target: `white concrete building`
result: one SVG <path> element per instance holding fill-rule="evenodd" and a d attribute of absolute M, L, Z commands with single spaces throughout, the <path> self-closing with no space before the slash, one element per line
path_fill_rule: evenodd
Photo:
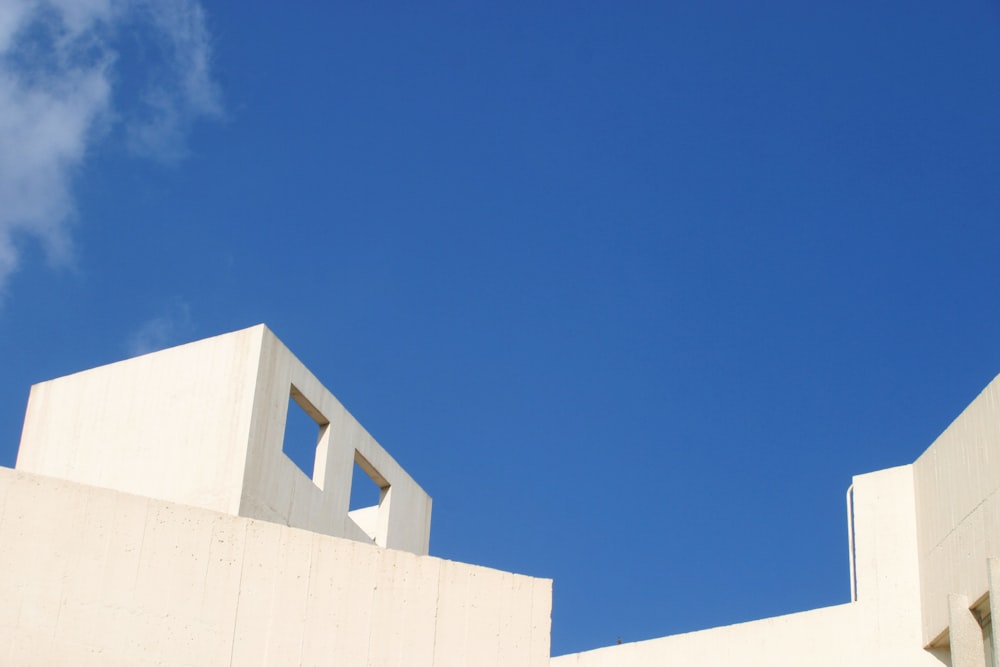
<path fill-rule="evenodd" d="M 428 553 L 431 499 L 268 329 L 259 326 L 53 380 L 32 387 L 15 470 L 0 468 L 0 665 L 339 665 L 654 666 L 951 665 L 955 667 L 998 667 L 992 646 L 1000 594 L 1000 423 L 1000 380 L 994 380 L 915 463 L 856 477 L 849 493 L 849 549 L 853 602 L 792 615 L 549 658 L 551 581 L 433 558 Z M 316 423 L 315 473 L 308 477 L 281 451 L 288 411 L 301 409 Z M 350 485 L 355 464 L 380 488 L 378 505 L 350 511 Z"/>

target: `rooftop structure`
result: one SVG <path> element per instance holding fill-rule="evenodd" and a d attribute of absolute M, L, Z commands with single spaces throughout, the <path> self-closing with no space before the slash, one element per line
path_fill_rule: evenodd
<path fill-rule="evenodd" d="M 954 667 L 1000 667 L 994 647 L 1000 590 L 1000 380 L 995 380 L 913 464 L 856 476 L 848 494 L 848 548 L 853 600 L 845 604 L 774 618 L 550 658 L 551 581 L 429 557 L 431 498 L 266 327 L 259 326 L 45 382 L 31 389 L 16 469 L 0 468 L 0 665 L 470 665 L 580 667 L 682 665 L 802 666 L 950 665 Z M 301 410 L 315 423 L 316 447 L 311 479 L 285 455 L 282 443 L 290 410 Z M 378 504 L 351 511 L 349 501 L 355 465 L 379 487 Z"/>
<path fill-rule="evenodd" d="M 18 470 L 121 491 L 247 518 L 260 519 L 315 532 L 424 555 L 428 553 L 432 500 L 272 332 L 262 325 L 64 377 L 32 387 L 16 465 Z M 297 405 L 318 426 L 312 480 L 282 451 L 286 422 Z M 358 464 L 381 489 L 379 505 L 350 512 L 348 507 L 354 463 Z"/>

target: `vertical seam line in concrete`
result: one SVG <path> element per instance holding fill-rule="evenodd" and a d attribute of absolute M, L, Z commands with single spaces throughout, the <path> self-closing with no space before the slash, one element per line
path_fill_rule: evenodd
<path fill-rule="evenodd" d="M 140 538 L 139 552 L 137 557 L 135 574 L 133 578 L 131 595 L 134 597 L 139 584 L 139 577 L 141 569 L 143 554 L 145 548 L 146 534 L 148 523 L 150 519 L 150 500 L 146 497 L 144 504 L 143 523 L 142 534 Z"/>
<path fill-rule="evenodd" d="M 82 543 L 88 527 L 88 522 L 94 503 L 93 494 L 87 492 L 84 497 L 83 507 L 81 513 L 80 519 L 74 527 L 77 532 L 76 543 Z M 73 566 L 72 577 L 78 577 L 80 572 L 82 559 L 82 551 L 78 549 L 73 552 Z M 66 582 L 64 581 L 61 590 L 60 602 L 55 628 L 58 628 L 58 621 L 68 600 L 67 597 Z M 82 493 L 82 489 L 76 488 L 77 494 Z"/>
<path fill-rule="evenodd" d="M 229 666 L 233 665 L 233 655 L 235 650 L 237 626 L 240 610 L 240 599 L 243 586 L 243 578 L 246 562 L 247 535 L 250 521 L 241 519 L 243 526 L 243 544 L 240 556 L 240 573 L 235 606 L 233 614 Z"/>
<path fill-rule="evenodd" d="M 436 664 L 436 648 L 438 632 L 438 628 L 440 605 L 440 598 L 442 575 L 444 562 L 442 561 L 437 569 L 437 580 L 436 593 L 434 607 L 433 630 L 432 647 L 431 662 L 432 666 Z"/>
<path fill-rule="evenodd" d="M 212 520 L 213 525 L 208 532 L 208 543 L 205 555 L 205 564 L 201 588 L 200 612 L 204 614 L 205 603 L 205 599 L 212 555 L 212 544 L 213 546 L 216 531 L 215 522 L 218 521 L 218 516 Z"/>
<path fill-rule="evenodd" d="M 243 463 L 243 469 L 240 475 L 239 492 L 235 514 L 239 516 L 244 516 L 244 502 L 246 498 L 247 476 L 255 450 L 253 450 L 255 436 L 261 419 L 257 409 L 259 393 L 262 391 L 263 357 L 266 344 L 265 339 L 269 331 L 266 326 L 261 329 L 260 335 L 256 343 L 256 350 L 254 360 L 253 385 L 250 398 L 248 423 L 245 435 Z"/>
<path fill-rule="evenodd" d="M 7 501 L 10 492 L 10 488 L 19 483 L 20 474 L 14 470 L 10 470 L 11 475 L 9 477 L 11 481 L 7 484 L 0 484 L 0 488 L 3 492 L 0 496 L 0 526 L 2 526 L 5 520 L 6 515 Z"/>
<path fill-rule="evenodd" d="M 372 639 L 375 611 L 375 602 L 376 594 L 380 577 L 376 574 L 370 596 L 368 606 L 369 610 L 368 633 L 366 644 L 366 650 L 365 665 L 371 665 L 372 645 Z M 358 551 L 359 547 L 353 547 L 352 550 L 355 555 Z M 384 562 L 384 559 L 379 559 L 379 565 Z"/>
<path fill-rule="evenodd" d="M 0 498 L 0 534 L 2 534 L 7 520 L 7 510 L 11 487 L 21 484 L 25 478 L 22 474 L 12 470 L 13 474 L 10 485 L 0 485 L 0 488 L 4 488 L 4 492 L 2 498 Z M 14 621 L 14 628 L 16 629 L 20 627 L 21 614 L 23 609 L 23 596 L 18 602 L 17 614 Z M 7 659 L 13 654 L 13 641 L 8 646 Z M 20 587 L 17 589 L 19 593 L 24 589 Z"/>
<path fill-rule="evenodd" d="M 535 634 L 535 607 L 536 593 L 535 589 L 537 582 L 535 579 L 531 579 L 530 586 L 530 600 L 528 624 L 528 648 L 529 652 L 528 659 L 529 666 L 535 665 L 533 657 Z M 551 655 L 551 646 L 550 653 Z"/>
<path fill-rule="evenodd" d="M 501 597 L 501 603 L 498 607 L 497 612 L 497 630 L 495 638 L 496 642 L 496 654 L 494 663 L 497 667 L 501 667 L 502 651 L 502 639 L 504 608 L 502 601 L 504 597 Z M 512 596 L 513 592 L 513 579 L 510 579 L 511 585 L 505 592 L 501 587 L 502 594 L 504 592 Z M 500 578 L 502 582 L 508 573 L 501 573 Z"/>
<path fill-rule="evenodd" d="M 302 665 L 306 633 L 305 630 L 308 626 L 308 619 L 310 595 L 312 588 L 313 567 L 314 561 L 314 554 L 317 547 L 316 540 L 318 536 L 316 533 L 310 533 L 309 564 L 308 573 L 306 583 L 306 592 L 302 612 L 304 621 L 301 627 L 299 643 L 299 653 L 298 662 Z"/>

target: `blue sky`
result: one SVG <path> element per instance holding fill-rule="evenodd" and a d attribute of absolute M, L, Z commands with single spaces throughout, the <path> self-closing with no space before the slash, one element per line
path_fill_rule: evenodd
<path fill-rule="evenodd" d="M 30 384 L 129 356 L 265 321 L 435 498 L 432 554 L 554 579 L 553 652 L 557 654 L 846 602 L 849 596 L 844 496 L 852 475 L 912 461 L 1000 369 L 1000 7 L 988 2 L 563 3 L 228 3 L 187 0 L 1 0 L 0 28 L 0 464 L 12 466 Z"/>

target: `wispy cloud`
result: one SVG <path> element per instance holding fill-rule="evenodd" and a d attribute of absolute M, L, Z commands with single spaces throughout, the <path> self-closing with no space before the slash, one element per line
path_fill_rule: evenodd
<path fill-rule="evenodd" d="M 136 356 L 152 352 L 184 342 L 193 332 L 194 328 L 191 316 L 189 304 L 179 299 L 175 299 L 159 314 L 142 323 L 127 339 L 127 351 L 130 356 Z"/>
<path fill-rule="evenodd" d="M 211 44 L 203 10 L 195 0 L 1 0 L 0 5 L 0 294 L 19 265 L 21 244 L 32 241 L 41 243 L 50 261 L 60 264 L 73 257 L 69 226 L 74 219 L 73 178 L 84 165 L 89 149 L 120 125 L 133 152 L 170 161 L 184 156 L 186 131 L 200 118 L 222 116 L 221 94 L 211 76 Z M 125 111 L 115 108 L 115 68 L 122 55 L 115 49 L 115 34 L 124 27 L 139 28 L 157 57 L 148 64 L 144 82 L 138 89 L 139 100 Z"/>
<path fill-rule="evenodd" d="M 143 5 L 143 14 L 156 29 L 154 34 L 159 45 L 162 59 L 155 82 L 151 82 L 143 92 L 144 113 L 133 119 L 128 129 L 131 148 L 139 153 L 167 160 L 183 157 L 186 148 L 184 138 L 192 123 L 200 117 L 222 117 L 223 111 L 219 89 L 211 75 L 211 43 L 202 8 L 196 2 L 159 2 L 151 0 Z"/>

